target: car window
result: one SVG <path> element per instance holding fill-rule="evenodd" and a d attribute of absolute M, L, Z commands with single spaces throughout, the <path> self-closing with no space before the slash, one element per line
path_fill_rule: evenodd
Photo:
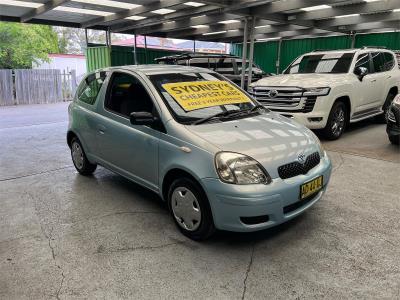
<path fill-rule="evenodd" d="M 372 55 L 372 60 L 375 72 L 381 72 L 385 71 L 385 60 L 384 53 L 382 52 L 373 52 Z"/>
<path fill-rule="evenodd" d="M 368 53 L 363 53 L 358 55 L 356 61 L 354 71 L 359 67 L 363 67 L 367 69 L 369 74 L 372 73 L 371 64 L 370 54 Z"/>
<path fill-rule="evenodd" d="M 395 64 L 395 60 L 393 55 L 392 54 L 388 52 L 384 52 L 383 54 L 384 58 L 384 66 L 383 70 L 386 71 L 388 71 L 392 69 Z"/>
<path fill-rule="evenodd" d="M 97 72 L 99 73 L 94 73 L 89 75 L 84 79 L 79 88 L 77 92 L 77 96 L 79 100 L 85 103 L 92 105 L 96 102 L 97 97 L 106 77 L 106 72 Z"/>
<path fill-rule="evenodd" d="M 234 74 L 234 70 L 233 61 L 231 58 L 227 58 L 223 59 L 220 59 L 217 64 L 216 70 L 215 71 L 221 74 Z"/>
<path fill-rule="evenodd" d="M 299 74 L 322 73 L 347 73 L 349 70 L 353 58 L 355 53 L 322 53 L 320 54 L 315 54 L 305 55 L 297 59 L 285 70 L 285 74 Z"/>
<path fill-rule="evenodd" d="M 132 75 L 124 73 L 113 73 L 107 94 L 105 104 L 105 108 L 128 118 L 132 112 L 148 112 L 153 113 L 153 107 L 154 109 L 153 101 L 140 81 Z"/>
<path fill-rule="evenodd" d="M 206 58 L 192 58 L 194 59 L 190 59 L 190 66 L 198 67 L 207 68 L 209 67 L 208 63 L 208 59 Z"/>
<path fill-rule="evenodd" d="M 165 84 L 176 83 L 184 83 L 202 82 L 206 83 L 209 81 L 220 81 L 223 83 L 227 81 L 223 76 L 216 73 L 198 73 L 188 72 L 186 73 L 176 73 L 166 74 L 150 75 L 149 77 L 152 82 L 162 97 L 164 101 L 176 120 L 181 123 L 189 124 L 200 119 L 208 117 L 217 113 L 232 111 L 247 110 L 253 108 L 256 104 L 251 98 L 244 94 L 247 99 L 246 103 L 227 104 L 207 107 L 197 109 L 189 111 L 185 111 L 173 97 L 167 91 L 164 87 Z M 198 93 L 193 93 L 192 99 L 197 99 Z M 203 91 L 207 94 L 208 90 Z"/>

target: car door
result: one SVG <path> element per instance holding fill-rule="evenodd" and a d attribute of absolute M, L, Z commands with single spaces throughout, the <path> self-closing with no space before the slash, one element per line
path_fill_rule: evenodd
<path fill-rule="evenodd" d="M 74 121 L 78 126 L 79 130 L 77 130 L 82 143 L 84 144 L 87 155 L 92 156 L 97 156 L 97 152 L 98 148 L 96 136 L 96 123 L 97 115 L 95 111 L 101 89 L 107 76 L 106 72 L 102 71 L 88 74 L 80 84 L 77 90 L 75 100 L 79 105 L 72 106 L 74 117 Z"/>
<path fill-rule="evenodd" d="M 101 118 L 99 118 L 97 126 L 98 134 L 98 141 L 101 158 L 103 164 L 118 173 L 154 190 L 158 190 L 158 155 L 159 137 L 160 131 L 151 127 L 142 125 L 132 125 L 130 122 L 130 114 L 133 112 L 150 112 L 157 116 L 158 114 L 150 93 L 146 88 L 145 84 L 140 78 L 129 73 L 121 72 L 113 72 L 110 79 L 104 99 L 104 104 L 100 109 Z"/>
<path fill-rule="evenodd" d="M 374 92 L 374 102 L 375 106 L 382 106 L 386 98 L 388 91 L 386 87 L 387 85 L 388 73 L 386 68 L 387 66 L 385 62 L 385 56 L 384 52 L 372 52 L 372 61 L 374 69 L 373 75 L 371 76 L 375 86 L 376 86 L 376 90 Z"/>
<path fill-rule="evenodd" d="M 359 80 L 355 81 L 353 92 L 353 103 L 355 103 L 355 112 L 359 112 L 361 113 L 374 107 L 378 97 L 379 92 L 375 90 L 378 89 L 378 83 L 376 78 L 374 72 L 371 53 L 361 53 L 356 57 L 356 61 L 355 66 L 353 71 L 359 67 L 364 67 L 368 69 L 368 73 L 360 82 Z"/>

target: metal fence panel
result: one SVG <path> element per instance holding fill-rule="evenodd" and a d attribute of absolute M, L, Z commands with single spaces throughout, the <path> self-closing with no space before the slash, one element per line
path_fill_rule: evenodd
<path fill-rule="evenodd" d="M 23 70 L 15 70 L 15 78 L 16 100 L 16 104 L 34 104 L 53 103 L 63 101 L 62 88 L 62 83 L 60 70 L 49 69 Z"/>
<path fill-rule="evenodd" d="M 13 89 L 13 85 L 12 70 L 0 70 L 0 106 L 12 105 L 14 104 Z"/>

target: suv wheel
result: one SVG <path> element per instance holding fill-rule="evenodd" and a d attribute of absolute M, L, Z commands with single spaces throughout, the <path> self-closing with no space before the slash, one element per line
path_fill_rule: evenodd
<path fill-rule="evenodd" d="M 168 195 L 168 205 L 173 218 L 180 231 L 186 236 L 194 240 L 203 240 L 212 235 L 215 231 L 211 210 L 207 197 L 201 187 L 194 181 L 188 178 L 179 178 L 171 184 Z"/>
<path fill-rule="evenodd" d="M 327 139 L 331 140 L 335 140 L 339 138 L 343 133 L 346 127 L 347 123 L 347 119 L 348 113 L 346 105 L 343 102 L 339 101 L 335 102 L 330 112 L 327 123 L 326 127 L 322 130 L 323 134 Z"/>
<path fill-rule="evenodd" d="M 382 108 L 383 112 L 384 113 L 378 116 L 377 117 L 378 122 L 381 123 L 386 124 L 388 120 L 388 115 L 391 104 L 396 95 L 392 94 L 389 93 Z"/>
<path fill-rule="evenodd" d="M 86 156 L 82 146 L 78 138 L 74 137 L 71 142 L 71 155 L 73 163 L 76 169 L 80 174 L 85 175 L 89 175 L 93 173 L 96 169 L 97 165 L 89 162 Z"/>

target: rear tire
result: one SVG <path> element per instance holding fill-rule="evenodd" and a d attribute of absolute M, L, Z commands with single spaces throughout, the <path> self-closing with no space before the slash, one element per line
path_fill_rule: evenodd
<path fill-rule="evenodd" d="M 392 102 L 396 95 L 389 93 L 387 96 L 387 97 L 383 106 L 382 105 L 383 114 L 376 116 L 376 120 L 380 123 L 385 124 L 387 124 L 388 118 L 388 113 Z"/>
<path fill-rule="evenodd" d="M 96 170 L 97 166 L 98 165 L 90 163 L 86 156 L 86 155 L 80 142 L 78 138 L 74 137 L 71 142 L 71 155 L 73 163 L 76 169 L 81 175 L 86 175 L 84 176 L 90 175 Z"/>
<path fill-rule="evenodd" d="M 327 139 L 331 140 L 335 140 L 339 138 L 343 133 L 347 125 L 349 112 L 346 105 L 342 101 L 338 101 L 334 103 L 330 112 L 326 126 L 322 131 L 322 133 Z"/>
<path fill-rule="evenodd" d="M 173 181 L 169 189 L 168 196 L 168 205 L 172 216 L 176 225 L 183 234 L 191 239 L 198 241 L 204 240 L 211 236 L 216 231 L 214 224 L 211 209 L 206 194 L 197 182 L 189 178 L 180 178 Z"/>
<path fill-rule="evenodd" d="M 390 142 L 394 145 L 400 145 L 400 136 L 389 136 L 389 138 Z"/>

